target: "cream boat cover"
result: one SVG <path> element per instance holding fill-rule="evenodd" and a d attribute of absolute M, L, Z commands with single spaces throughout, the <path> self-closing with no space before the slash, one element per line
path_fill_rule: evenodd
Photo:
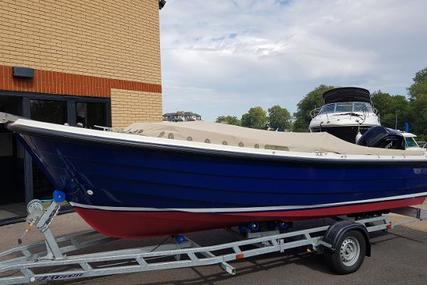
<path fill-rule="evenodd" d="M 356 155 L 407 156 L 424 156 L 426 152 L 422 151 L 393 150 L 367 147 L 361 146 L 347 142 L 325 132 L 307 133 L 277 132 L 253 129 L 224 124 L 206 122 L 204 121 L 193 121 L 191 122 L 180 122 L 136 123 L 130 125 L 124 131 L 127 133 L 137 134 L 152 137 L 156 137 L 209 143 L 252 148 L 259 148 L 298 152 L 329 152 L 341 154 Z"/>

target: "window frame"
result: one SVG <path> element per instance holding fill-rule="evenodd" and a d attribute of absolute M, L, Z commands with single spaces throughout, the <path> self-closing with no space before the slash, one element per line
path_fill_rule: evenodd
<path fill-rule="evenodd" d="M 67 103 L 67 122 L 69 125 L 76 126 L 76 103 L 105 103 L 106 127 L 111 127 L 111 102 L 110 98 L 88 97 L 81 96 L 63 95 L 56 95 L 41 93 L 24 92 L 16 91 L 0 91 L 0 96 L 7 96 L 22 97 L 22 116 L 27 118 L 31 118 L 30 100 L 38 100 L 61 101 Z"/>

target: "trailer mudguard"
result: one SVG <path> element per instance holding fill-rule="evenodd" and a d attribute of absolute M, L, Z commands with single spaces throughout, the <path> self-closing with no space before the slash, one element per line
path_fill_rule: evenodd
<path fill-rule="evenodd" d="M 323 242 L 324 242 L 332 246 L 330 247 L 324 247 L 328 250 L 335 251 L 338 246 L 338 244 L 343 235 L 349 231 L 355 230 L 360 232 L 364 236 L 366 243 L 366 251 L 365 255 L 369 257 L 371 256 L 371 246 L 368 232 L 365 226 L 359 223 L 351 221 L 340 221 L 330 226 L 323 238 Z"/>

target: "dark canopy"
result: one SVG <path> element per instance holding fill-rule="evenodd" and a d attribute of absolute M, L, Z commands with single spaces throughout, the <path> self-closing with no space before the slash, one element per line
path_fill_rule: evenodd
<path fill-rule="evenodd" d="M 367 89 L 355 87 L 343 87 L 339 88 L 336 88 L 328 91 L 323 94 L 323 99 L 324 97 L 325 104 L 340 102 L 350 102 L 354 101 L 361 102 L 366 102 L 370 103 L 371 101 L 370 97 L 370 93 Z"/>

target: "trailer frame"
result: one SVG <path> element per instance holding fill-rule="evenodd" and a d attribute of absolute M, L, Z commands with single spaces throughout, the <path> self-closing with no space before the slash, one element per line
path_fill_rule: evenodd
<path fill-rule="evenodd" d="M 300 247 L 319 253 L 336 250 L 334 244 L 325 241 L 324 237 L 333 226 L 339 223 L 360 226 L 368 233 L 390 230 L 394 225 L 384 215 L 380 214 L 361 218 L 335 217 L 335 222 L 322 226 L 304 228 L 286 232 L 272 231 L 249 232 L 240 240 L 215 245 L 203 246 L 185 236 L 180 235 L 175 237 L 172 243 L 116 250 L 84 253 L 76 254 L 75 252 L 95 246 L 99 246 L 117 240 L 113 238 L 106 237 L 94 231 L 75 233 L 55 238 L 49 227 L 63 200 L 60 193 L 58 193 L 48 208 L 41 207 L 41 201 L 33 200 L 28 205 L 28 216 L 27 221 L 30 226 L 34 226 L 45 236 L 42 242 L 26 245 L 20 245 L 0 253 L 0 284 L 18 284 L 45 281 L 68 280 L 111 275 L 211 265 L 218 265 L 229 274 L 236 275 L 236 270 L 229 262 L 272 253 L 283 253 L 287 250 Z M 426 211 L 411 210 L 407 209 L 406 213 L 415 213 L 417 219 L 427 218 Z"/>

